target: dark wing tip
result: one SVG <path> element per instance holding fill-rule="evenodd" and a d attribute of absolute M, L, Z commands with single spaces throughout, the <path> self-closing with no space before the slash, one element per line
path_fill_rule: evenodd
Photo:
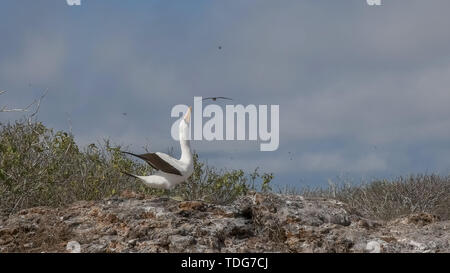
<path fill-rule="evenodd" d="M 126 152 L 122 152 L 139 158 L 147 162 L 153 169 L 160 170 L 164 172 L 178 175 L 182 175 L 180 171 L 169 163 L 170 162 L 167 162 L 156 154 L 157 153 L 150 153 L 138 155 L 132 153 Z"/>
<path fill-rule="evenodd" d="M 139 178 L 137 176 L 124 171 L 119 171 L 122 173 L 129 176 L 135 178 Z"/>

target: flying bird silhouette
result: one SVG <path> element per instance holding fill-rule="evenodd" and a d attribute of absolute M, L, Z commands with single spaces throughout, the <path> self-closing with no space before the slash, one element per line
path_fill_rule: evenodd
<path fill-rule="evenodd" d="M 231 98 L 223 97 L 209 97 L 207 98 L 203 98 L 202 101 L 209 100 L 217 101 L 217 99 L 232 100 Z"/>

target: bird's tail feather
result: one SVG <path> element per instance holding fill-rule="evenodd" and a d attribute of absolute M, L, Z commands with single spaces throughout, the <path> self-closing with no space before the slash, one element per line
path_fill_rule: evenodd
<path fill-rule="evenodd" d="M 139 178 L 139 177 L 133 174 L 128 173 L 124 171 L 122 171 L 120 172 L 131 177 L 138 178 Z"/>

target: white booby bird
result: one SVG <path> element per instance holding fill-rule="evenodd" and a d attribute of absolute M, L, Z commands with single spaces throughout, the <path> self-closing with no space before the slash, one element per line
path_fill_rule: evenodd
<path fill-rule="evenodd" d="M 138 155 L 127 152 L 122 152 L 124 153 L 135 156 L 146 161 L 152 167 L 157 170 L 153 175 L 147 176 L 140 176 L 123 172 L 126 174 L 141 180 L 148 186 L 161 189 L 172 189 L 177 185 L 186 180 L 193 172 L 194 167 L 193 161 L 193 157 L 190 146 L 189 135 L 189 126 L 191 114 L 191 107 L 189 107 L 185 115 L 179 125 L 179 135 L 181 150 L 181 158 L 178 160 L 164 153 L 157 152 Z"/>

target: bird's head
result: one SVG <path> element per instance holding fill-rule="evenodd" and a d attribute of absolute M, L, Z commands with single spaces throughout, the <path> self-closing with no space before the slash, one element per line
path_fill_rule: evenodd
<path fill-rule="evenodd" d="M 179 132 L 180 140 L 187 140 L 189 139 L 190 131 L 189 127 L 191 116 L 191 107 L 189 107 L 182 120 L 180 121 L 179 126 Z"/>
<path fill-rule="evenodd" d="M 184 121 L 188 124 L 190 123 L 191 115 L 191 110 L 192 108 L 193 107 L 189 106 L 187 111 L 184 117 Z"/>

